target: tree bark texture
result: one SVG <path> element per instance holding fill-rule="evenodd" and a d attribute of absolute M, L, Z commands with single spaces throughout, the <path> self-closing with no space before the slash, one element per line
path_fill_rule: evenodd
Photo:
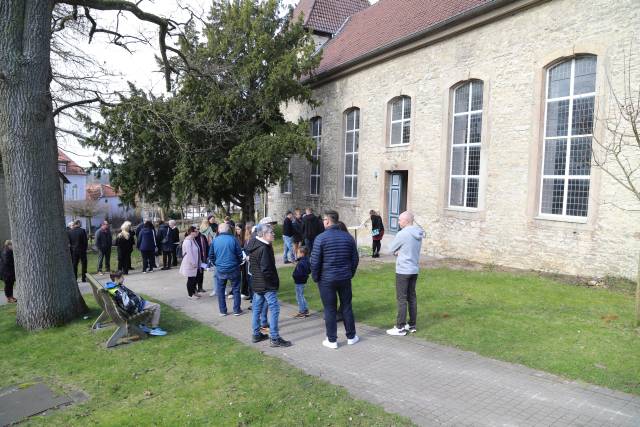
<path fill-rule="evenodd" d="M 28 330 L 41 329 L 63 324 L 77 317 L 87 309 L 74 278 L 64 223 L 63 201 L 57 170 L 57 147 L 49 86 L 51 80 L 50 49 L 53 0 L 0 0 L 0 149 L 5 177 L 9 216 L 14 248 L 17 283 L 17 323 Z"/>
<path fill-rule="evenodd" d="M 248 222 L 255 222 L 255 200 L 253 196 L 249 196 L 242 200 L 242 220 L 245 224 Z"/>

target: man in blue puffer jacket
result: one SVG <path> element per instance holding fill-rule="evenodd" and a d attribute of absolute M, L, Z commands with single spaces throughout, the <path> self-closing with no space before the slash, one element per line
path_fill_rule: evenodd
<path fill-rule="evenodd" d="M 218 299 L 219 308 L 221 316 L 227 316 L 227 308 L 224 289 L 225 290 L 227 280 L 231 280 L 233 298 L 234 296 L 233 313 L 235 316 L 242 314 L 241 305 L 240 287 L 241 279 L 239 266 L 243 260 L 242 250 L 238 240 L 231 233 L 231 229 L 229 223 L 222 223 L 218 228 L 219 233 L 210 246 L 209 251 L 209 264 L 216 266 L 216 291 Z"/>
<path fill-rule="evenodd" d="M 327 210 L 323 217 L 325 231 L 315 238 L 311 259 L 311 268 L 313 280 L 317 283 L 324 308 L 325 327 L 327 336 L 323 343 L 325 347 L 337 349 L 337 301 L 339 297 L 348 344 L 352 345 L 360 341 L 356 334 L 355 323 L 351 302 L 352 298 L 351 280 L 357 270 L 359 259 L 356 242 L 348 232 L 342 231 L 338 227 L 339 217 L 337 211 Z"/>

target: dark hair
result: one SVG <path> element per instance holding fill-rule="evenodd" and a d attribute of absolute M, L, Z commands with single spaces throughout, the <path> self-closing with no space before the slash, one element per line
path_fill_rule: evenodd
<path fill-rule="evenodd" d="M 345 232 L 348 232 L 348 228 L 347 227 L 342 221 L 338 221 L 336 224 L 338 225 L 338 229 Z"/>
<path fill-rule="evenodd" d="M 307 247 L 305 246 L 300 246 L 298 249 L 299 252 L 303 253 L 304 256 L 308 255 L 309 251 Z"/>
<path fill-rule="evenodd" d="M 324 215 L 324 216 L 328 218 L 332 224 L 338 224 L 339 220 L 339 215 L 337 211 L 333 210 L 325 210 Z"/>
<path fill-rule="evenodd" d="M 119 270 L 118 271 L 114 271 L 110 273 L 110 276 L 111 280 L 115 280 L 123 276 L 123 272 Z"/>
<path fill-rule="evenodd" d="M 218 224 L 214 222 L 215 223 L 210 223 L 210 226 L 213 233 L 217 233 L 218 228 Z"/>
<path fill-rule="evenodd" d="M 144 224 L 144 228 L 153 228 L 153 223 L 150 221 L 146 221 Z"/>
<path fill-rule="evenodd" d="M 196 227 L 192 225 L 193 226 L 189 226 L 184 236 L 186 237 L 190 235 L 193 232 L 197 230 L 197 228 Z"/>
<path fill-rule="evenodd" d="M 286 216 L 289 216 L 287 215 L 294 213 L 290 210 L 289 209 L 286 213 Z"/>
<path fill-rule="evenodd" d="M 373 216 L 374 215 L 376 215 L 376 211 L 372 209 L 372 210 L 369 211 L 369 214 Z"/>

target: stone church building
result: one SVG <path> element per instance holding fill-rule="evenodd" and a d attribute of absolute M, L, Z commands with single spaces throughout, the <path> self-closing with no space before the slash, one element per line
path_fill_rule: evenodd
<path fill-rule="evenodd" d="M 366 0 L 301 0 L 295 12 L 313 32 L 323 61 L 308 81 L 321 105 L 314 109 L 301 105 L 287 105 L 283 111 L 288 120 L 310 119 L 316 164 L 299 157 L 290 160 L 291 179 L 269 190 L 267 214 L 281 218 L 288 209 L 310 206 L 317 210 L 335 208 L 349 227 L 363 223 L 371 208 L 380 212 L 387 232 L 382 245 L 388 244 L 398 229 L 398 214 L 406 209 L 411 210 L 428 235 L 422 250 L 429 256 L 458 258 L 497 265 L 588 276 L 612 275 L 634 277 L 640 252 L 640 213 L 618 208 L 640 209 L 631 194 L 590 161 L 592 150 L 609 135 L 600 123 L 613 101 L 612 90 L 621 93 L 626 75 L 640 85 L 640 5 L 637 0 L 509 0 L 380 0 L 371 6 Z M 370 239 L 365 230 L 358 235 L 361 246 L 369 243 Z"/>

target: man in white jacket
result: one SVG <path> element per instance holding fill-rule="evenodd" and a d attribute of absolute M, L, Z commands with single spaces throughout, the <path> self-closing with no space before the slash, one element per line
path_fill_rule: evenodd
<path fill-rule="evenodd" d="M 416 285 L 419 269 L 419 261 L 422 241 L 425 236 L 424 229 L 414 225 L 414 215 L 406 210 L 399 216 L 399 223 L 401 230 L 395 237 L 391 245 L 391 251 L 396 257 L 396 292 L 398 312 L 395 326 L 387 331 L 388 335 L 403 336 L 410 332 L 416 332 L 417 303 L 416 298 Z M 409 321 L 407 324 L 407 308 L 409 313 Z"/>

